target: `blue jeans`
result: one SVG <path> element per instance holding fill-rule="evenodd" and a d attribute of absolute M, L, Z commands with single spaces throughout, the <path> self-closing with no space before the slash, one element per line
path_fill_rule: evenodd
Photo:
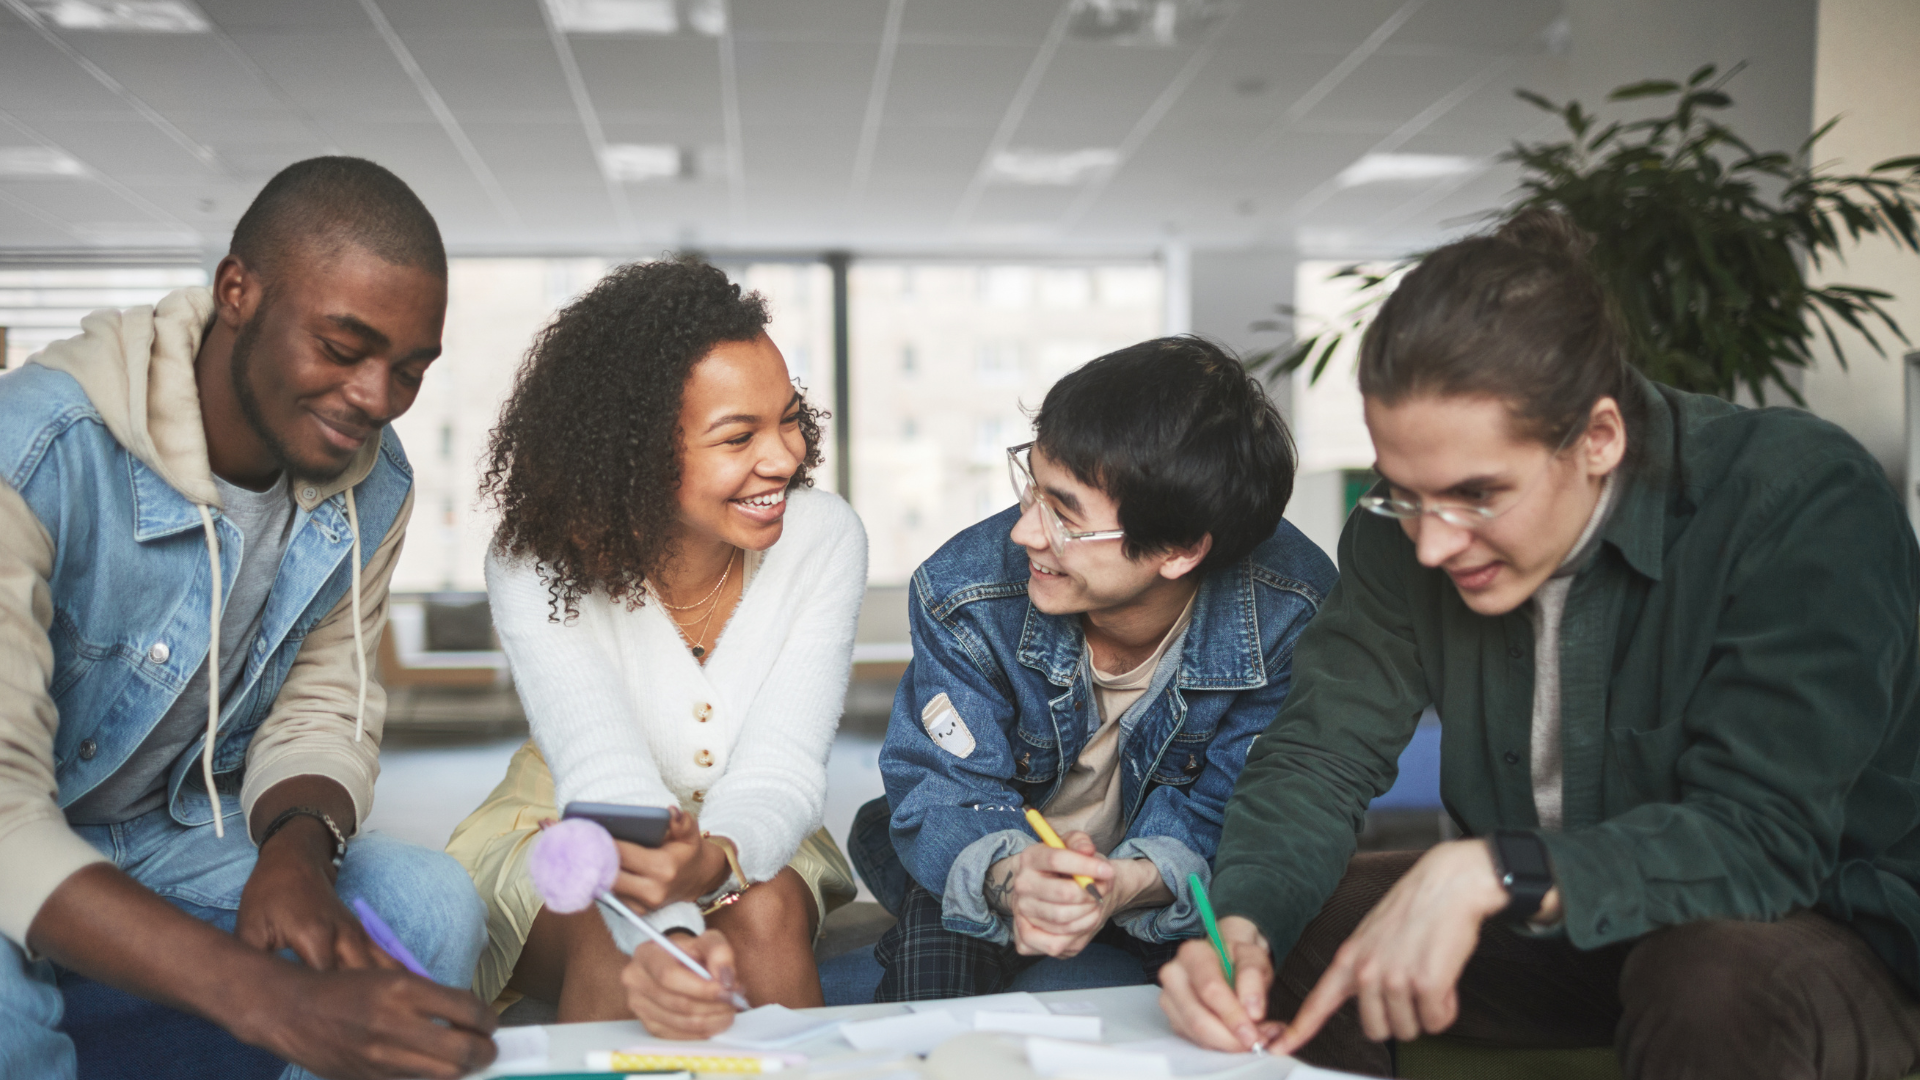
<path fill-rule="evenodd" d="M 435 979 L 446 986 L 468 987 L 486 940 L 484 908 L 464 870 L 448 856 L 377 834 L 364 834 L 351 840 L 335 886 L 342 899 L 362 898 L 376 909 Z M 163 808 L 127 822 L 106 826 L 76 826 L 73 830 L 134 879 L 195 918 L 232 933 L 242 892 L 258 854 L 238 813 L 226 817 L 226 837 L 218 840 L 211 825 L 182 826 Z M 31 959 L 13 942 L 0 938 L 0 1076 L 10 1080 L 72 1080 L 76 1068 L 73 1044 L 60 1029 L 63 1004 L 51 962 Z M 282 1080 L 304 1080 L 312 1074 L 290 1065 Z"/>

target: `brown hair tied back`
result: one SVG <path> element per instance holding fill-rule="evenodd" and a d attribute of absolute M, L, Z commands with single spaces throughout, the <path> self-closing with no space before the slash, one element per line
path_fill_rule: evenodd
<path fill-rule="evenodd" d="M 490 439 L 481 492 L 501 512 L 493 543 L 504 555 L 533 557 L 553 599 L 553 616 L 577 617 L 579 598 L 592 592 L 637 608 L 646 595 L 646 581 L 674 556 L 670 540 L 681 477 L 680 410 L 691 369 L 722 342 L 755 340 L 770 319 L 761 295 L 743 292 L 721 270 L 691 257 L 620 266 L 560 312 L 534 341 Z M 820 416 L 802 400 L 799 423 L 807 450 L 790 486 L 808 485 L 808 471 L 819 464 Z"/>
<path fill-rule="evenodd" d="M 1632 423 L 1632 376 L 1626 359 L 1625 340 L 1604 287 L 1586 259 L 1594 240 L 1563 214 L 1542 207 L 1523 211 L 1492 233 L 1455 242 L 1428 254 L 1399 284 L 1365 334 L 1360 348 L 1359 379 L 1362 394 L 1389 404 L 1424 395 L 1490 397 L 1506 401 L 1518 432 L 1552 447 L 1563 446 L 1583 429 L 1594 403 L 1603 397 L 1615 398 Z"/>

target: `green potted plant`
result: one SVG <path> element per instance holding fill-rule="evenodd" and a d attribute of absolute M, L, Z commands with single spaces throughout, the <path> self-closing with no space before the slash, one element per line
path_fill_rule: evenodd
<path fill-rule="evenodd" d="M 1839 364 L 1847 363 L 1835 324 L 1852 327 L 1884 356 L 1875 328 L 1908 340 L 1882 303 L 1890 294 L 1864 286 L 1809 284 L 1807 272 L 1843 255 L 1846 242 L 1882 234 L 1919 253 L 1920 155 L 1885 160 L 1864 174 L 1834 175 L 1811 161 L 1813 146 L 1838 120 L 1828 120 L 1794 153 L 1757 151 L 1713 115 L 1733 103 L 1724 88 L 1739 66 L 1719 77 L 1709 64 L 1683 82 L 1651 80 L 1618 87 L 1609 101 L 1674 98 L 1672 111 L 1648 118 L 1605 123 L 1574 101 L 1561 105 L 1523 89 L 1518 96 L 1563 118 L 1569 136 L 1561 141 L 1516 145 L 1502 157 L 1522 166 L 1518 200 L 1488 217 L 1499 221 L 1527 207 L 1550 206 L 1566 213 L 1597 238 L 1591 258 L 1617 303 L 1633 347 L 1633 360 L 1651 378 L 1680 388 L 1729 396 L 1742 386 L 1764 403 L 1769 385 L 1804 403 L 1787 374 L 1812 364 L 1814 342 L 1824 336 Z M 1349 265 L 1334 276 L 1358 279 L 1358 304 L 1335 326 L 1249 358 L 1253 369 L 1284 373 L 1307 365 L 1317 380 L 1344 337 L 1362 328 L 1396 273 L 1419 260 L 1416 254 L 1387 271 Z M 1256 328 L 1284 329 L 1271 321 Z"/>

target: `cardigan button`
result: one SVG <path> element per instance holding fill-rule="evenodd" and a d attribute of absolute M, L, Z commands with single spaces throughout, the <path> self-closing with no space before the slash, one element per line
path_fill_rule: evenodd
<path fill-rule="evenodd" d="M 80 758 L 84 761 L 91 761 L 97 755 L 97 745 L 95 741 L 91 739 L 85 739 L 80 745 L 78 749 Z"/>
<path fill-rule="evenodd" d="M 695 764 L 703 768 L 713 766 L 714 760 L 711 751 L 704 749 L 700 749 L 695 753 L 694 758 Z"/>
<path fill-rule="evenodd" d="M 695 790 L 690 797 L 693 802 L 700 803 L 704 803 L 704 791 L 700 790 Z"/>
<path fill-rule="evenodd" d="M 704 723 L 710 720 L 713 711 L 710 703 L 704 702 L 700 702 L 695 705 L 693 709 L 694 718 L 699 722 Z"/>
<path fill-rule="evenodd" d="M 1517 646 L 1510 646 L 1507 651 L 1510 658 L 1516 660 L 1520 659 L 1523 654 L 1522 650 Z"/>
<path fill-rule="evenodd" d="M 170 656 L 170 648 L 165 642 L 156 642 L 150 646 L 147 655 L 149 661 L 156 664 L 163 664 L 167 662 Z"/>
<path fill-rule="evenodd" d="M 1516 752 L 1510 750 L 1504 753 L 1503 758 L 1508 765 L 1518 765 L 1520 758 Z"/>

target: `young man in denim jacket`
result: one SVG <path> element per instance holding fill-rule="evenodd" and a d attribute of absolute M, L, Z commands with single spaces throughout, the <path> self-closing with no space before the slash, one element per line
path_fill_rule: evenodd
<path fill-rule="evenodd" d="M 79 334 L 0 377 L 0 1077 L 60 1080 L 77 1072 L 54 966 L 200 1016 L 291 1063 L 290 1076 L 460 1076 L 492 1060 L 492 1013 L 467 988 L 484 941 L 484 911 L 464 871 L 447 856 L 358 830 L 372 801 L 385 699 L 368 672 L 387 612 L 387 588 L 413 502 L 412 473 L 389 423 L 409 407 L 441 345 L 447 265 L 434 219 L 400 179 L 366 160 L 319 157 L 276 175 L 241 219 L 211 287 L 174 292 L 153 307 L 91 313 Z M 363 931 L 348 899 L 369 902 L 437 982 L 407 973 Z"/>
<path fill-rule="evenodd" d="M 1019 505 L 958 534 L 916 571 L 908 598 L 915 655 L 900 683 L 880 760 L 887 795 L 863 809 L 852 843 L 861 871 L 899 920 L 875 948 L 884 972 L 878 1000 L 912 1000 L 1000 992 L 1039 957 L 1074 958 L 1096 939 L 1138 959 L 1096 949 L 1069 978 L 1082 984 L 1143 981 L 1181 939 L 1204 933 L 1187 877 L 1208 878 L 1226 802 L 1253 738 L 1269 724 L 1288 692 L 1292 644 L 1335 580 L 1328 558 L 1281 517 L 1293 484 L 1294 460 L 1284 420 L 1238 362 L 1208 342 L 1186 337 L 1151 340 L 1095 360 L 1054 385 L 1035 420 L 1036 442 L 1008 451 Z M 1022 813 L 1039 807 L 1067 843 L 1065 851 L 1040 845 Z"/>

